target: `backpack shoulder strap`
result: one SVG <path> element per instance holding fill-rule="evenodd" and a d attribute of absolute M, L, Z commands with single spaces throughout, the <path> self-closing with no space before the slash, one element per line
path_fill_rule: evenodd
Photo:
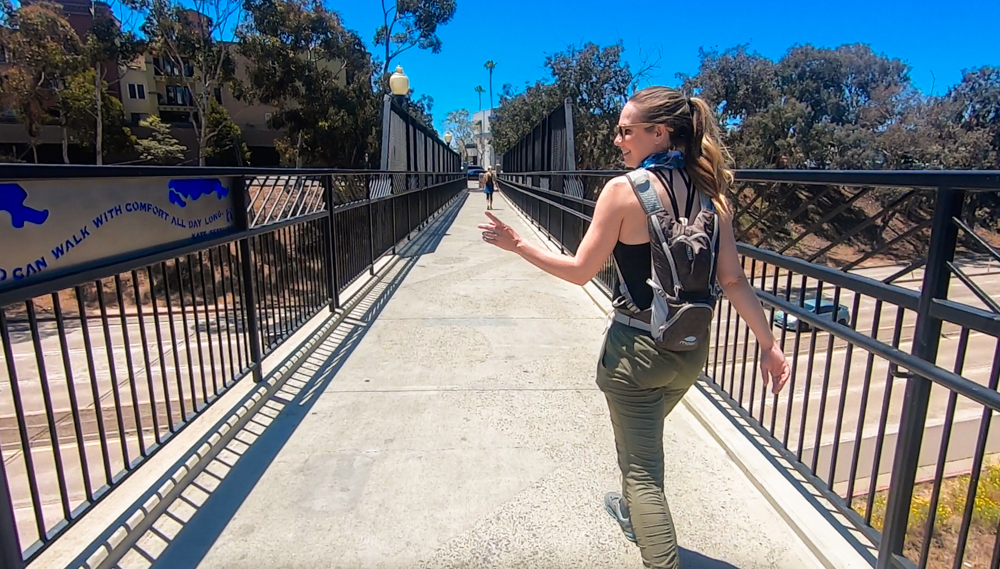
<path fill-rule="evenodd" d="M 650 182 L 649 173 L 646 169 L 639 169 L 628 173 L 626 176 L 630 183 L 639 201 L 648 217 L 665 210 L 662 202 Z"/>

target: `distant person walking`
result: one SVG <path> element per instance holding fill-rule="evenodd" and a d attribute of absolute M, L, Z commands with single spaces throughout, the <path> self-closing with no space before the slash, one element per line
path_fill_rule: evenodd
<path fill-rule="evenodd" d="M 486 196 L 487 204 L 487 210 L 493 210 L 493 195 L 495 188 L 495 175 L 492 166 L 489 166 L 484 176 L 484 192 Z"/>
<path fill-rule="evenodd" d="M 592 221 L 574 257 L 552 252 L 525 241 L 510 227 L 488 212 L 489 222 L 478 225 L 486 242 L 514 253 L 548 273 L 581 286 L 590 281 L 611 255 L 622 284 L 597 364 L 596 383 L 605 394 L 614 431 L 623 491 L 606 494 L 604 507 L 619 524 L 627 538 L 638 544 L 645 568 L 676 569 L 680 566 L 676 535 L 664 491 L 663 427 L 665 418 L 695 382 L 708 358 L 710 323 L 720 290 L 755 334 L 761 350 L 759 362 L 763 382 L 777 394 L 787 382 L 789 370 L 785 355 L 776 343 L 760 303 L 740 264 L 733 230 L 731 205 L 724 195 L 733 181 L 712 112 L 705 102 L 665 87 L 649 87 L 634 94 L 625 106 L 613 135 L 626 165 L 634 170 L 607 183 L 597 199 Z"/>

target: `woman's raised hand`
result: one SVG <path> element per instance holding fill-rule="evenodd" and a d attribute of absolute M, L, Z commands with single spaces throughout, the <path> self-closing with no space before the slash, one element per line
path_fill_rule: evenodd
<path fill-rule="evenodd" d="M 478 224 L 479 229 L 483 230 L 482 236 L 483 240 L 504 250 L 512 251 L 516 248 L 520 241 L 520 237 L 510 226 L 505 224 L 488 211 L 484 213 L 491 221 L 487 223 Z"/>

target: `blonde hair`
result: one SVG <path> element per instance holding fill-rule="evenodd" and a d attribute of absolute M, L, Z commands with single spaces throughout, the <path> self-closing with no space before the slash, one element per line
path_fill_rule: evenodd
<path fill-rule="evenodd" d="M 733 175 L 727 165 L 730 155 L 721 141 L 719 129 L 710 107 L 704 100 L 694 97 L 688 98 L 678 91 L 665 87 L 653 86 L 637 91 L 629 100 L 639 111 L 642 122 L 662 124 L 671 129 L 670 139 L 675 148 L 683 153 L 685 158 L 685 169 L 696 187 L 710 197 L 719 212 L 727 215 L 731 213 L 730 204 L 725 195 L 733 181 Z"/>

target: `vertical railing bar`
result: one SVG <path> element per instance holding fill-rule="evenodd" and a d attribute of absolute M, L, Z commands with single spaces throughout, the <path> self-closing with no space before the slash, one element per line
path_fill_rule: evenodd
<path fill-rule="evenodd" d="M 891 365 L 889 365 L 886 374 L 884 395 L 879 418 L 879 425 L 876 438 L 876 444 L 869 484 L 866 512 L 870 515 L 876 491 L 878 475 L 881 464 L 881 456 L 883 448 L 894 379 Z M 905 312 L 902 307 L 897 307 L 897 314 L 894 327 L 892 347 L 898 349 Z M 896 442 L 897 446 L 904 443 L 897 438 Z"/>
<path fill-rule="evenodd" d="M 250 238 L 248 245 L 248 252 L 252 251 L 252 257 L 248 259 L 247 263 L 257 280 L 257 289 L 260 293 L 260 297 L 257 302 L 248 306 L 248 310 L 255 311 L 257 320 L 262 324 L 259 334 L 266 334 L 268 338 L 273 338 L 276 334 L 272 326 L 276 326 L 273 305 L 273 296 L 270 289 L 270 271 L 265 275 L 265 260 L 267 248 L 263 245 L 265 234 L 260 234 Z M 270 341 L 261 336 L 259 340 L 262 350 L 261 355 L 266 351 L 270 351 Z M 255 365 L 261 363 L 255 359 Z"/>
<path fill-rule="evenodd" d="M 154 436 L 153 438 L 155 443 L 160 443 L 159 435 L 160 431 L 158 412 L 155 393 L 155 383 L 153 377 L 154 372 L 149 353 L 148 336 L 145 326 L 145 315 L 142 308 L 142 300 L 139 283 L 139 274 L 137 270 L 132 270 L 131 273 L 133 288 L 133 296 L 135 300 L 137 317 L 139 324 L 140 338 L 143 348 L 143 361 L 147 382 Z M 152 280 L 148 284 L 152 289 Z"/>
<path fill-rule="evenodd" d="M 114 282 L 119 310 L 119 317 L 122 328 L 122 338 L 128 372 L 128 380 L 133 408 L 133 417 L 135 424 L 140 457 L 146 456 L 146 446 L 143 436 L 143 432 L 138 395 L 135 382 L 135 374 L 130 337 L 122 290 L 120 274 L 115 274 Z M 131 468 L 131 464 L 126 464 L 126 470 Z"/>
<path fill-rule="evenodd" d="M 184 282 L 182 272 L 182 265 L 183 257 L 178 257 L 174 259 L 174 268 L 176 273 L 178 288 L 178 295 L 180 306 L 181 323 L 183 331 L 183 337 L 188 368 L 188 376 L 191 390 L 190 392 L 192 413 L 192 417 L 198 413 L 200 409 L 197 398 L 196 372 L 193 360 L 194 355 L 191 345 L 191 336 L 189 330 L 187 318 L 187 309 L 184 291 Z M 189 261 L 189 271 L 193 270 L 190 266 Z M 184 421 L 188 420 L 187 416 Z"/>
<path fill-rule="evenodd" d="M 158 303 L 155 287 L 155 283 L 153 275 L 153 265 L 148 265 L 146 269 L 150 290 L 152 311 L 154 320 L 155 335 L 164 392 L 164 400 L 168 426 L 168 432 L 174 432 L 174 424 L 169 386 L 169 380 L 165 355 L 163 348 L 162 332 L 157 303 Z M 163 441 L 158 430 L 156 437 L 157 444 Z"/>
<path fill-rule="evenodd" d="M 771 435 L 777 437 L 776 431 L 779 399 L 779 394 L 775 393 L 772 396 L 772 411 L 769 431 Z M 787 277 L 785 289 L 784 300 L 789 301 L 791 292 L 792 274 L 791 270 L 786 270 Z M 779 345 L 784 353 L 787 341 L 787 326 L 781 325 Z M 773 292 L 777 297 L 778 281 L 780 274 L 780 269 L 776 268 L 774 280 L 772 286 Z M 791 405 L 792 396 L 788 395 L 789 405 Z M 772 309 L 772 323 L 774 320 L 774 314 Z"/>
<path fill-rule="evenodd" d="M 829 333 L 827 353 L 824 372 L 820 394 L 820 399 L 816 431 L 816 435 L 814 443 L 814 452 L 812 465 L 810 470 L 816 474 L 817 469 L 823 430 L 823 423 L 825 418 L 830 375 L 833 356 L 833 349 L 835 334 Z M 833 312 L 831 318 L 836 324 L 840 305 L 841 287 L 835 286 L 833 305 Z M 836 438 L 833 442 L 833 446 L 836 447 L 838 441 Z M 832 487 L 832 480 L 829 485 Z"/>
<path fill-rule="evenodd" d="M 95 282 L 105 343 L 105 349 L 108 360 L 111 379 L 110 386 L 114 404 L 119 437 L 121 445 L 123 459 L 126 469 L 131 462 L 126 439 L 126 432 L 120 394 L 118 390 L 119 385 L 114 357 L 113 345 L 108 324 L 109 319 L 103 289 L 103 281 L 97 280 Z"/>
<path fill-rule="evenodd" d="M 964 554 L 968 541 L 972 518 L 976 505 L 975 500 L 978 490 L 978 485 L 985 457 L 987 439 L 988 441 L 991 421 L 994 411 L 990 408 L 984 408 L 981 419 L 976 448 L 973 455 L 973 461 L 969 476 L 969 483 L 961 525 L 956 544 L 955 562 L 953 568 L 963 569 Z M 994 357 L 988 387 L 991 391 L 996 390 L 1000 376 L 1000 339 L 995 344 Z"/>
<path fill-rule="evenodd" d="M 793 358 L 790 371 L 789 388 L 789 393 L 794 395 L 796 385 L 798 362 L 800 356 L 799 352 L 801 337 L 801 325 L 797 320 L 795 331 L 795 339 L 793 345 Z M 791 423 L 793 403 L 793 397 L 789 396 L 786 410 L 785 427 L 782 444 L 788 449 L 788 440 L 791 429 Z M 801 284 L 799 291 L 798 306 L 803 308 L 805 292 L 807 281 L 807 277 L 803 274 Z M 787 326 L 789 314 L 785 314 L 785 326 Z M 789 274 L 789 282 L 791 279 L 791 271 Z M 805 398 L 809 395 L 805 393 Z"/>
<path fill-rule="evenodd" d="M 226 364 L 226 350 L 223 346 L 223 334 L 222 321 L 219 310 L 219 297 L 216 274 L 215 253 L 218 252 L 220 256 L 220 265 L 221 263 L 221 250 L 217 247 L 208 250 L 209 268 L 211 273 L 212 295 L 217 329 L 219 338 L 218 337 L 219 358 L 222 376 L 223 387 L 229 386 L 231 380 L 236 374 L 233 368 L 231 345 L 231 335 L 229 330 L 228 321 L 226 327 L 226 344 L 229 348 L 230 365 L 227 371 Z M 223 301 L 225 301 L 225 290 L 223 290 Z M 217 390 L 216 395 L 219 394 Z"/>
<path fill-rule="evenodd" d="M 839 457 L 839 451 L 845 413 L 847 393 L 849 388 L 851 367 L 853 360 L 854 343 L 847 342 L 844 370 L 840 390 L 837 415 L 835 422 L 834 442 L 831 457 L 831 465 L 828 478 L 828 484 L 833 487 L 835 477 L 837 461 Z M 855 291 L 850 324 L 852 330 L 857 326 L 861 295 Z"/>
<path fill-rule="evenodd" d="M 804 448 L 804 442 L 806 438 L 806 423 L 808 414 L 809 402 L 811 397 L 812 377 L 817 336 L 817 328 L 814 326 L 810 326 L 810 333 L 809 352 L 802 401 L 802 412 L 799 425 L 798 442 L 796 457 L 801 462 Z M 824 281 L 817 281 L 817 288 L 815 300 L 817 314 L 821 308 L 822 304 Z M 814 455 L 819 450 L 815 449 Z"/>
<path fill-rule="evenodd" d="M 104 421 L 102 402 L 98 386 L 95 360 L 93 356 L 93 347 L 90 335 L 89 326 L 82 286 L 76 286 L 75 290 L 81 322 L 81 329 L 83 337 L 91 388 L 91 393 L 94 403 L 95 418 L 98 426 L 99 436 L 103 458 L 103 468 L 108 486 L 112 483 L 113 477 L 110 467 L 111 463 L 110 450 L 106 437 L 107 431 Z"/>
<path fill-rule="evenodd" d="M 287 238 L 287 228 L 283 228 L 272 233 L 271 246 L 274 262 L 278 265 L 278 269 L 275 273 L 275 285 L 277 289 L 276 297 L 281 310 L 282 317 L 281 338 L 286 339 L 290 334 L 295 321 L 295 311 L 291 305 L 290 282 L 287 268 L 288 250 L 283 240 Z"/>
<path fill-rule="evenodd" d="M 88 459 L 85 446 L 85 442 L 82 430 L 83 426 L 78 399 L 76 395 L 76 390 L 71 357 L 66 336 L 65 324 L 58 292 L 51 294 L 59 339 L 68 395 L 70 402 L 70 407 L 74 428 L 75 437 L 78 448 L 78 456 L 81 467 L 81 474 L 87 501 L 92 501 L 94 496 L 90 477 Z"/>
<path fill-rule="evenodd" d="M 35 520 L 36 529 L 40 540 L 45 540 L 47 533 L 31 446 L 31 439 L 26 422 L 26 416 L 20 390 L 20 385 L 10 338 L 5 308 L 0 306 L 0 339 L 3 345 L 4 355 L 6 361 L 12 397 L 25 467 Z M 8 478 L 4 477 L 3 482 L 3 489 L 9 494 Z M 17 526 L 12 511 L 11 516 L 11 525 Z M 19 542 L 16 530 L 11 537 Z M 7 536 L 0 537 L 0 543 L 4 543 Z M 23 554 L 18 545 L 18 558 Z M 9 556 L 5 546 L 5 557 Z"/>
<path fill-rule="evenodd" d="M 867 415 L 867 409 L 875 356 L 874 352 L 869 352 L 866 361 L 866 368 L 859 407 L 859 412 L 849 476 L 848 475 L 847 501 L 848 507 L 853 503 L 854 489 L 860 459 L 861 445 L 863 441 L 864 422 Z M 876 299 L 871 336 L 877 339 L 880 325 L 883 302 L 881 299 Z"/>
<path fill-rule="evenodd" d="M 244 274 L 239 256 L 234 262 L 234 255 L 231 246 L 235 246 L 237 255 L 239 255 L 244 239 L 229 244 L 225 247 L 226 255 L 226 261 L 229 267 L 229 288 L 233 295 L 232 317 L 237 327 L 237 347 L 236 354 L 239 373 L 252 367 L 250 355 L 250 341 L 249 320 L 246 314 L 246 296 L 244 290 Z"/>
<path fill-rule="evenodd" d="M 187 412 L 186 408 L 179 350 L 179 346 L 176 335 L 176 321 L 173 312 L 173 302 L 170 285 L 170 274 L 168 271 L 166 261 L 160 263 L 161 272 L 163 276 L 163 280 L 165 289 L 165 298 L 169 323 L 170 338 L 175 369 L 175 375 L 177 390 L 177 396 L 179 401 L 180 423 L 185 423 L 187 420 Z"/>
<path fill-rule="evenodd" d="M 928 513 L 928 517 L 925 524 L 925 535 L 921 548 L 918 565 L 919 569 L 926 569 L 928 558 L 942 485 L 944 478 L 944 473 L 957 403 L 957 392 L 951 391 L 949 395 L 944 421 L 942 425 L 941 445 L 939 451 L 932 488 Z M 954 368 L 954 373 L 960 376 L 963 372 L 970 330 L 964 326 L 961 331 Z"/>
<path fill-rule="evenodd" d="M 203 311 L 207 341 L 207 349 L 209 356 L 209 363 L 213 388 L 213 398 L 219 394 L 218 376 L 216 367 L 213 338 L 211 323 L 211 312 L 208 303 L 208 290 L 206 284 L 204 272 L 204 258 L 203 251 L 198 251 L 197 255 L 199 278 L 203 302 Z M 201 348 L 201 342 L 199 338 L 199 357 L 201 361 L 202 372 L 204 376 L 204 363 Z M 195 296 L 193 306 L 195 307 L 196 321 L 196 331 L 198 330 L 197 321 L 197 300 Z M 206 394 L 206 401 L 209 399 Z"/>
<path fill-rule="evenodd" d="M 34 348 L 46 419 L 52 446 L 52 450 L 57 481 L 64 519 L 69 520 L 72 516 L 72 509 L 70 505 L 65 469 L 62 458 L 62 453 L 58 430 L 45 361 L 44 352 L 41 345 L 40 332 L 34 306 L 34 298 L 25 302 L 32 344 Z M 43 536 L 43 540 L 48 537 Z"/>

